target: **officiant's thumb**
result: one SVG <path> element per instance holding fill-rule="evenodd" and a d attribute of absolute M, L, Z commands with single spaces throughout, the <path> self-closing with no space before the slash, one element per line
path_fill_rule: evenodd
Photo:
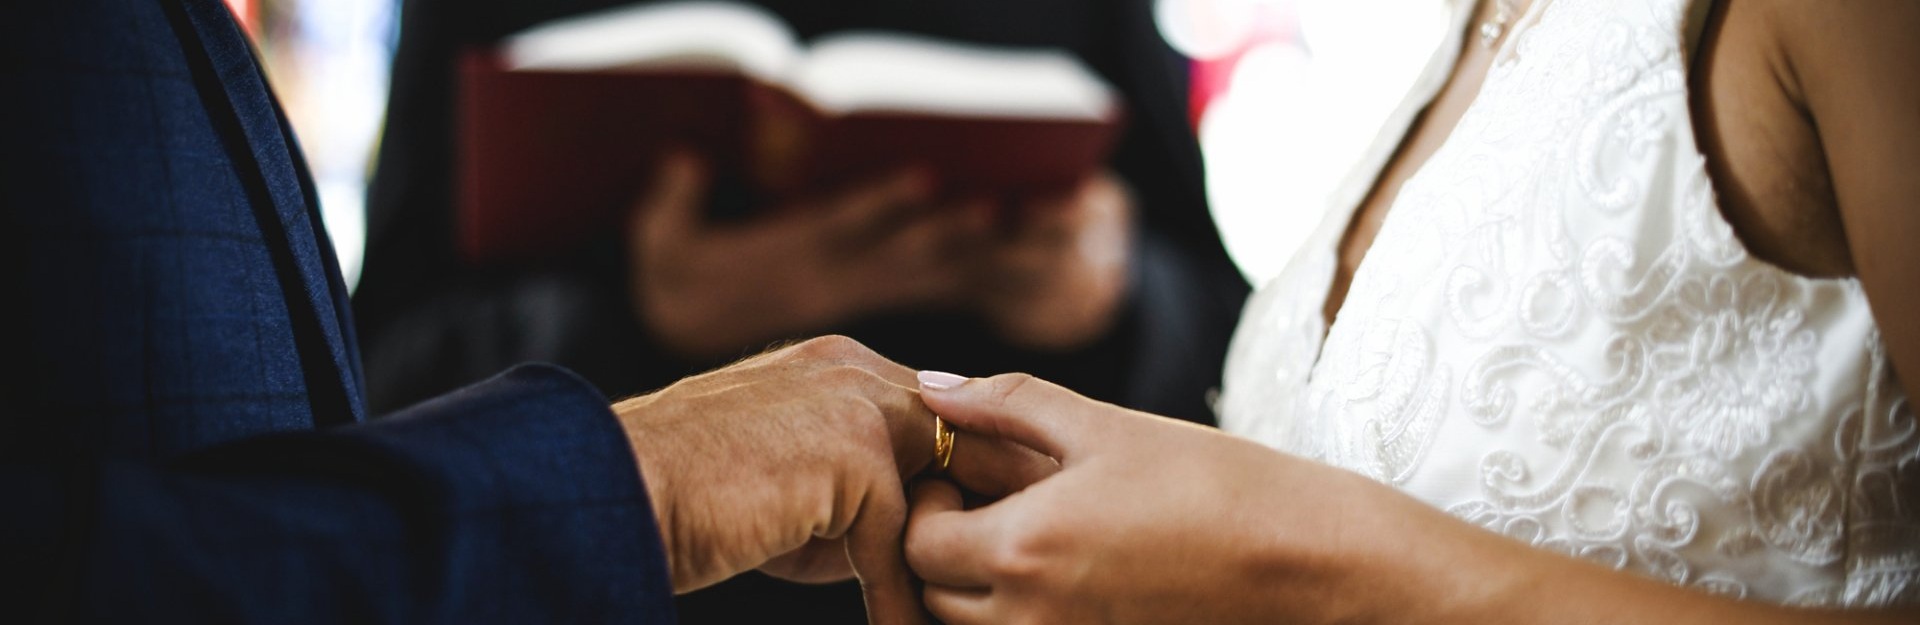
<path fill-rule="evenodd" d="M 944 372 L 923 371 L 918 374 L 923 401 L 956 428 L 978 434 L 1006 439 L 1033 449 L 1067 464 L 1095 430 L 1090 428 L 1101 404 L 1056 385 L 1026 374 L 1006 374 L 988 378 L 972 379 Z"/>
<path fill-rule="evenodd" d="M 699 157 L 691 152 L 676 150 L 662 155 L 654 173 L 634 207 L 630 222 L 632 230 L 629 234 L 645 244 L 648 236 L 655 240 L 684 238 L 697 229 L 702 221 L 709 181 L 706 167 Z"/>

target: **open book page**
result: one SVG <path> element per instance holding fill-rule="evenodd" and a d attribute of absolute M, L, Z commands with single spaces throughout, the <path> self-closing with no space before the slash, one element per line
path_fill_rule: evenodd
<path fill-rule="evenodd" d="M 904 34 L 853 32 L 830 35 L 803 49 L 781 19 L 763 9 L 731 2 L 683 1 L 620 8 L 547 23 L 511 37 L 493 48 L 472 50 L 462 63 L 460 158 L 461 246 L 468 259 L 481 262 L 540 257 L 602 233 L 629 211 L 637 188 L 667 149 L 697 149 L 717 173 L 775 206 L 915 163 L 937 173 L 944 187 L 960 194 L 1026 194 L 1062 189 L 1101 167 L 1120 128 L 1123 105 L 1113 90 L 1068 52 L 991 48 Z"/>
<path fill-rule="evenodd" d="M 769 82 L 781 83 L 799 54 L 794 34 L 778 17 L 758 7 L 738 3 L 703 0 L 621 7 L 550 22 L 507 38 L 501 47 L 507 69 L 586 72 L 631 69 L 692 69 L 741 72 Z"/>
<path fill-rule="evenodd" d="M 816 42 L 787 84 L 826 113 L 835 115 L 863 111 L 880 111 L 991 118 L 1022 118 L 1103 121 L 1115 114 L 1116 98 L 1109 86 L 1070 53 L 1053 50 L 1009 50 L 942 41 L 913 35 L 875 32 L 853 32 L 834 35 Z"/>

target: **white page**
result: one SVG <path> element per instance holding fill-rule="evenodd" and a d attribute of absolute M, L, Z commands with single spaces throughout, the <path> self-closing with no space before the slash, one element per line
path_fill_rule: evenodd
<path fill-rule="evenodd" d="M 857 32 L 836 35 L 819 41 L 795 71 L 791 86 L 825 111 L 838 114 L 861 110 L 879 110 L 979 117 L 1106 120 L 1114 113 L 1116 98 L 1111 87 L 1068 52 L 1055 50 L 1014 50 L 948 42 L 922 36 L 875 32 Z"/>
<path fill-rule="evenodd" d="M 620 7 L 546 23 L 508 37 L 502 47 L 507 67 L 512 70 L 601 71 L 629 68 L 683 68 L 739 71 L 772 82 L 781 82 L 799 55 L 794 35 L 779 18 L 757 6 L 706 0 Z"/>

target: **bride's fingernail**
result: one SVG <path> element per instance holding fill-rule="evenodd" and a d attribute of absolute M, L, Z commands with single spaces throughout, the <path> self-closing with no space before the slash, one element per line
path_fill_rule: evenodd
<path fill-rule="evenodd" d="M 968 378 L 954 374 L 936 371 L 920 371 L 917 375 L 919 381 L 923 388 L 936 391 L 947 390 L 967 382 Z"/>

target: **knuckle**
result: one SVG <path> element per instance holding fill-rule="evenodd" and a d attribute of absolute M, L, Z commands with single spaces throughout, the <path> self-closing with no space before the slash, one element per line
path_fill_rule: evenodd
<path fill-rule="evenodd" d="M 780 341 L 768 345 L 765 350 L 744 360 L 739 364 L 754 363 L 758 364 L 771 363 L 788 363 L 803 360 L 808 356 L 807 352 L 808 348 L 806 342 L 786 341 Z"/>
<path fill-rule="evenodd" d="M 1045 566 L 1042 554 L 1031 533 L 1022 533 L 992 550 L 985 563 L 990 577 L 1018 584 L 1029 583 L 1044 577 Z"/>
<path fill-rule="evenodd" d="M 833 337 L 818 337 L 801 342 L 792 348 L 792 353 L 802 357 L 810 357 L 817 358 L 831 353 L 834 348 L 833 343 Z"/>
<path fill-rule="evenodd" d="M 863 388 L 874 376 L 869 372 L 854 366 L 841 364 L 836 364 L 819 370 L 816 374 L 822 384 L 832 385 L 823 388 L 847 390 Z"/>
<path fill-rule="evenodd" d="M 1076 530 L 1062 526 L 1059 520 L 1048 514 L 1020 514 L 1007 525 L 1012 528 L 996 546 L 990 548 L 986 564 L 989 573 L 998 579 L 1003 579 L 1022 585 L 1045 585 L 1052 581 L 1056 557 L 1071 549 L 1069 542 Z"/>
<path fill-rule="evenodd" d="M 995 402 L 1003 405 L 1011 403 L 1028 385 L 1037 379 L 1030 374 L 1024 373 L 1013 373 L 996 376 L 991 380 L 991 397 Z"/>
<path fill-rule="evenodd" d="M 799 351 L 810 356 L 827 359 L 848 359 L 858 357 L 865 353 L 871 353 L 865 346 L 853 339 L 842 335 L 828 335 L 809 340 L 802 344 Z"/>
<path fill-rule="evenodd" d="M 884 455 L 888 467 L 892 467 L 892 458 L 893 440 L 884 411 L 868 403 L 851 420 L 852 435 L 865 447 L 872 450 L 888 452 Z"/>
<path fill-rule="evenodd" d="M 840 416 L 839 424 L 847 436 L 866 447 L 891 446 L 883 416 L 878 408 L 869 402 L 856 402 L 839 412 Z"/>
<path fill-rule="evenodd" d="M 835 408 L 829 411 L 836 425 L 848 434 L 859 437 L 864 443 L 868 437 L 878 436 L 884 438 L 887 432 L 886 423 L 886 410 L 875 398 L 867 396 L 863 390 L 870 387 L 877 378 L 871 373 L 851 366 L 839 366 L 822 373 L 817 380 L 848 392 L 835 401 Z"/>

